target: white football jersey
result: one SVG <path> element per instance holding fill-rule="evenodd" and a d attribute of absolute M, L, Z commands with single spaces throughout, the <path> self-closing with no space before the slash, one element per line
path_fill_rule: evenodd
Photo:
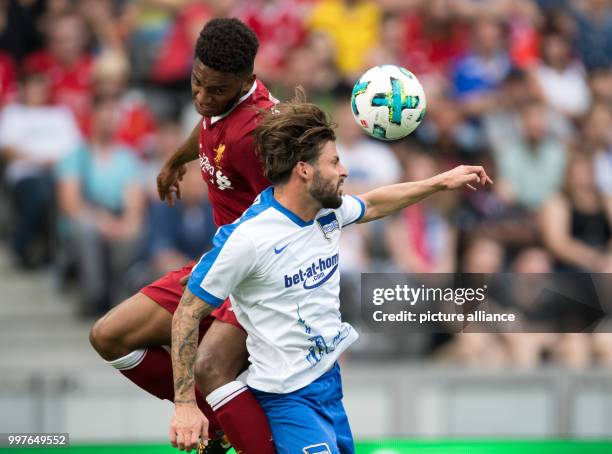
<path fill-rule="evenodd" d="M 341 229 L 363 217 L 365 210 L 364 202 L 353 196 L 344 196 L 340 209 L 321 209 L 313 221 L 305 222 L 277 201 L 271 187 L 261 193 L 250 208 L 233 223 L 219 228 L 213 240 L 213 248 L 203 256 L 193 269 L 188 285 L 190 291 L 211 305 L 220 306 L 228 295 L 238 320 L 247 332 L 247 345 L 251 363 L 247 379 L 248 385 L 258 390 L 274 393 L 289 393 L 309 384 L 331 368 L 339 356 L 359 336 L 351 325 L 342 322 L 339 307 L 339 241 Z"/>

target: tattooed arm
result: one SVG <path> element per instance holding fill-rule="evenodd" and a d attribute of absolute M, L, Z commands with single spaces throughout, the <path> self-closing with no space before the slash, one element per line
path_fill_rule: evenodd
<path fill-rule="evenodd" d="M 211 313 L 215 308 L 193 294 L 189 289 L 185 288 L 182 298 L 172 320 L 172 340 L 171 351 L 174 381 L 175 402 L 175 411 L 170 430 L 170 439 L 173 446 L 189 451 L 196 448 L 198 444 L 198 439 L 201 435 L 203 440 L 207 438 L 208 422 L 197 406 L 195 395 L 194 367 L 198 345 L 198 337 L 200 320 Z"/>

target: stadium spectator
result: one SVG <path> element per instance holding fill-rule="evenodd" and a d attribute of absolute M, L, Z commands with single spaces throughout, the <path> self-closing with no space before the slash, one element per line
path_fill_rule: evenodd
<path fill-rule="evenodd" d="M 432 198 L 417 205 L 410 206 L 399 213 L 386 224 L 385 235 L 392 260 L 402 272 L 413 273 L 450 273 L 455 271 L 456 241 L 457 236 L 455 230 L 449 223 L 437 205 L 439 198 Z M 434 157 L 422 152 L 412 152 L 404 157 L 405 171 L 403 181 L 415 181 L 427 178 L 440 172 Z"/>
<path fill-rule="evenodd" d="M 562 184 L 566 160 L 566 146 L 552 134 L 546 106 L 538 102 L 534 102 L 523 106 L 519 111 L 522 130 L 521 135 L 498 145 L 496 150 L 495 157 L 498 175 L 496 189 L 501 198 L 507 202 L 529 210 L 535 210 L 552 194 L 559 189 Z"/>
<path fill-rule="evenodd" d="M 310 34 L 305 43 L 288 55 L 284 76 L 282 81 L 282 85 L 289 95 L 293 87 L 301 85 L 311 93 L 314 98 L 318 94 L 327 94 L 340 83 L 340 77 L 336 68 L 334 43 L 326 33 L 315 32 Z"/>
<path fill-rule="evenodd" d="M 0 108 L 9 102 L 12 101 L 16 94 L 17 90 L 17 77 L 15 65 L 13 59 L 10 54 L 7 53 L 0 50 Z"/>
<path fill-rule="evenodd" d="M 91 142 L 83 145 L 64 158 L 57 166 L 59 207 L 67 222 L 65 238 L 74 255 L 78 270 L 82 296 L 80 310 L 83 315 L 95 315 L 106 311 L 113 302 L 117 301 L 122 275 L 132 260 L 135 247 L 140 234 L 145 204 L 144 191 L 140 180 L 142 169 L 133 151 L 118 143 L 113 141 L 118 124 L 118 105 L 114 99 L 100 98 L 94 102 Z"/>
<path fill-rule="evenodd" d="M 275 83 L 281 80 L 290 54 L 307 40 L 307 31 L 305 25 L 305 18 L 310 7 L 304 0 L 255 0 L 244 3 L 237 8 L 235 14 L 254 30 L 259 40 L 260 44 L 255 64 L 255 71 L 259 78 L 270 83 Z"/>
<path fill-rule="evenodd" d="M 110 97 L 117 99 L 118 113 L 119 117 L 115 140 L 124 143 L 137 153 L 140 158 L 146 157 L 152 152 L 154 137 L 156 130 L 156 123 L 153 113 L 146 103 L 142 92 L 128 89 L 128 83 L 130 71 L 129 63 L 121 52 L 114 51 L 106 51 L 98 56 L 94 62 L 92 72 L 95 96 Z M 90 124 L 86 127 L 89 131 Z"/>
<path fill-rule="evenodd" d="M 91 82 L 92 56 L 86 51 L 87 39 L 87 33 L 82 17 L 74 13 L 70 13 L 55 17 L 49 25 L 47 47 L 40 51 L 28 56 L 25 61 L 25 68 L 29 71 L 45 72 L 51 81 L 51 99 L 53 103 L 68 106 L 73 112 L 81 128 L 84 132 L 90 109 L 92 89 Z"/>
<path fill-rule="evenodd" d="M 421 78 L 423 76 L 427 79 L 433 76 L 446 77 L 455 61 L 468 51 L 470 43 L 469 23 L 463 15 L 457 15 L 457 2 L 445 0 L 422 2 L 412 11 L 407 12 L 403 19 L 403 26 L 404 36 L 398 43 L 402 48 L 402 63 Z"/>
<path fill-rule="evenodd" d="M 595 177 L 598 188 L 606 199 L 612 198 L 612 131 L 610 127 L 612 123 L 612 106 L 602 102 L 598 102 L 592 108 L 586 117 L 584 118 L 582 131 L 584 147 L 593 157 L 593 161 L 595 169 Z"/>
<path fill-rule="evenodd" d="M 160 169 L 167 160 L 178 148 L 183 142 L 185 135 L 181 123 L 174 119 L 171 118 L 167 119 L 162 119 L 159 123 L 153 142 L 154 147 L 151 154 L 143 161 L 144 169 L 143 182 L 144 182 L 148 199 L 153 202 L 159 199 L 157 188 L 156 179 Z M 192 128 L 197 123 L 196 119 L 190 124 Z M 185 134 L 190 134 L 190 130 Z"/>
<path fill-rule="evenodd" d="M 612 235 L 612 218 L 605 208 L 603 196 L 596 186 L 591 156 L 575 151 L 568 164 L 567 176 L 563 190 L 551 196 L 544 204 L 540 212 L 540 223 L 543 240 L 557 261 L 557 267 L 564 270 L 603 272 L 612 270 L 612 256 L 609 246 L 609 242 Z"/>
<path fill-rule="evenodd" d="M 457 61 L 451 76 L 454 93 L 456 97 L 462 104 L 467 113 L 472 116 L 477 116 L 487 112 L 493 107 L 496 101 L 495 93 L 511 69 L 511 64 L 507 48 L 503 25 L 498 19 L 486 15 L 477 18 L 473 24 L 470 49 L 466 55 Z"/>
<path fill-rule="evenodd" d="M 523 107 L 540 99 L 541 94 L 538 83 L 530 73 L 514 67 L 509 73 L 497 93 L 497 101 L 495 107 L 482 117 L 484 134 L 490 148 L 496 153 L 506 143 L 513 141 L 524 135 L 521 116 L 521 112 Z M 571 139 L 574 130 L 566 117 L 550 108 L 546 113 L 551 135 L 564 141 Z"/>
<path fill-rule="evenodd" d="M 366 57 L 366 67 L 370 67 L 387 64 L 396 64 L 407 68 L 410 67 L 413 71 L 418 70 L 407 62 L 404 52 L 406 29 L 405 19 L 402 15 L 395 13 L 385 13 L 381 21 L 380 31 L 381 31 L 377 45 L 370 49 Z"/>
<path fill-rule="evenodd" d="M 509 50 L 510 56 L 514 66 L 521 68 L 528 68 L 534 65 L 538 61 L 540 39 L 538 27 L 542 24 L 543 18 L 537 4 L 532 0 L 513 0 L 515 1 L 503 2 L 505 8 L 504 15 L 508 24 Z"/>
<path fill-rule="evenodd" d="M 380 8 L 373 0 L 327 0 L 315 4 L 311 14 L 307 21 L 308 28 L 312 31 L 325 33 L 331 37 L 336 51 L 336 62 L 341 75 L 350 80 L 356 79 L 365 68 L 367 53 L 377 44 L 380 33 L 380 22 L 382 18 L 382 12 Z M 359 33 L 354 32 L 359 29 Z"/>
<path fill-rule="evenodd" d="M 19 102 L 10 104 L 0 111 L 0 150 L 6 163 L 4 179 L 11 195 L 16 216 L 12 241 L 13 250 L 21 266 L 32 267 L 39 265 L 50 258 L 51 220 L 54 204 L 54 197 L 52 167 L 58 160 L 77 147 L 80 140 L 80 134 L 74 118 L 70 110 L 63 106 L 49 105 L 50 94 L 48 77 L 43 72 L 24 75 Z"/>
<path fill-rule="evenodd" d="M 541 284 L 545 278 L 537 273 L 551 273 L 553 269 L 553 259 L 547 251 L 540 247 L 528 247 L 519 251 L 510 265 L 510 269 L 521 284 L 517 285 L 512 289 L 513 303 L 524 310 L 528 310 L 528 304 L 536 300 L 538 294 L 542 289 Z M 560 335 L 549 333 L 516 333 L 502 333 L 500 336 L 503 341 L 507 356 L 508 365 L 513 367 L 526 368 L 532 368 L 540 365 Z M 536 274 L 530 282 L 528 274 Z"/>
<path fill-rule="evenodd" d="M 467 121 L 461 107 L 453 100 L 446 96 L 439 96 L 428 107 L 427 114 L 423 123 L 414 133 L 429 149 L 435 150 L 445 162 L 445 167 L 451 167 L 465 161 L 467 159 L 473 159 L 477 155 L 484 152 L 486 144 L 481 129 L 475 126 L 473 122 Z"/>
<path fill-rule="evenodd" d="M 612 109 L 612 68 L 604 68 L 590 72 L 590 86 L 593 98 L 598 102 L 606 104 Z"/>
<path fill-rule="evenodd" d="M 450 341 L 439 348 L 435 355 L 439 361 L 452 363 L 469 367 L 479 366 L 484 367 L 497 367 L 505 364 L 507 358 L 505 348 L 497 335 L 491 333 L 467 332 L 457 334 Z M 505 258 L 505 252 L 502 244 L 494 240 L 484 237 L 476 237 L 471 240 L 466 248 L 461 264 L 461 271 L 467 273 L 487 273 L 494 274 L 502 271 Z"/>
<path fill-rule="evenodd" d="M 609 68 L 612 64 L 612 8 L 607 0 L 586 0 L 582 1 L 572 0 L 571 5 L 570 12 L 574 20 L 574 39 L 573 43 L 586 67 L 590 70 L 602 68 Z"/>
<path fill-rule="evenodd" d="M 41 46 L 42 40 L 41 32 L 44 15 L 50 9 L 52 4 L 58 2 L 46 2 L 40 1 L 6 1 L 0 2 L 0 48 L 6 51 L 20 65 L 23 58 L 27 55 Z"/>
<path fill-rule="evenodd" d="M 214 17 L 214 11 L 207 3 L 192 0 L 188 1 L 177 2 L 172 23 L 158 50 L 157 55 L 153 58 L 150 79 L 157 84 L 170 86 L 183 85 L 189 78 L 193 54 L 193 43 L 197 38 L 203 24 Z"/>
<path fill-rule="evenodd" d="M 151 74 L 151 69 L 160 49 L 168 35 L 173 23 L 174 17 L 182 2 L 161 2 L 153 0 L 140 0 L 127 3 L 120 17 L 120 25 L 123 30 L 124 37 L 132 69 L 133 80 L 138 83 L 148 82 Z"/>
<path fill-rule="evenodd" d="M 212 208 L 208 200 L 206 186 L 202 184 L 199 165 L 194 162 L 188 165 L 188 169 L 181 183 L 181 198 L 174 207 L 170 207 L 165 203 L 158 200 L 152 203 L 145 225 L 146 237 L 143 247 L 143 255 L 137 267 L 139 276 L 132 276 L 139 281 L 135 288 L 139 289 L 148 282 L 156 279 L 192 260 L 196 259 L 201 256 L 203 252 L 209 249 L 216 229 L 212 216 Z"/>
<path fill-rule="evenodd" d="M 549 33 L 542 38 L 542 61 L 534 68 L 534 74 L 545 101 L 553 108 L 559 112 L 572 118 L 577 118 L 584 114 L 588 109 L 591 101 L 591 97 L 584 69 L 581 63 L 572 58 L 570 44 L 563 35 L 556 33 Z"/>

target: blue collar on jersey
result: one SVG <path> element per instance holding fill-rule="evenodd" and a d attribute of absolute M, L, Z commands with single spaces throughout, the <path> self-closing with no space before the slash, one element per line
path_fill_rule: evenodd
<path fill-rule="evenodd" d="M 305 221 L 297 215 L 281 204 L 275 199 L 274 194 L 274 187 L 272 186 L 263 191 L 262 195 L 263 200 L 268 203 L 273 207 L 283 214 L 300 227 L 304 227 L 309 226 L 313 224 L 314 220 L 309 221 Z"/>

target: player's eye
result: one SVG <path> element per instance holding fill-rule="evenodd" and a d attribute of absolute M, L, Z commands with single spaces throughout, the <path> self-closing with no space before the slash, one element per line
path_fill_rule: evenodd
<path fill-rule="evenodd" d="M 201 86 L 201 83 L 200 82 L 196 77 L 192 75 L 191 79 L 194 84 L 198 86 Z"/>
<path fill-rule="evenodd" d="M 222 87 L 217 87 L 212 90 L 214 94 L 220 95 L 225 93 L 226 89 Z"/>

